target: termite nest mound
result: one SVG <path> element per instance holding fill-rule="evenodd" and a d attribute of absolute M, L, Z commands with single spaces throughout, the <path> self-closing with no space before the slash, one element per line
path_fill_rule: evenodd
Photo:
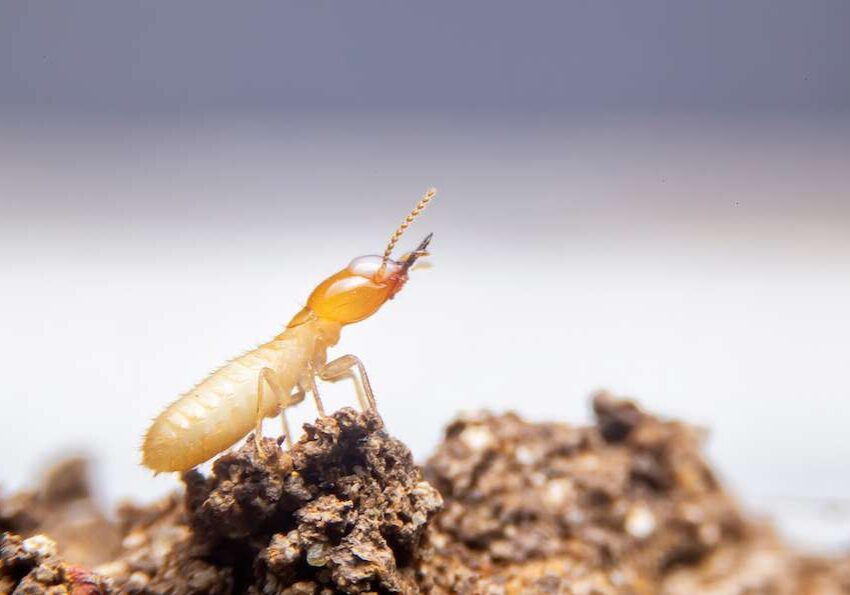
<path fill-rule="evenodd" d="M 617 594 L 850 594 L 850 558 L 813 559 L 786 547 L 766 525 L 748 518 L 714 475 L 701 453 L 703 433 L 684 423 L 651 416 L 631 402 L 600 395 L 593 400 L 596 423 L 585 428 L 559 423 L 529 423 L 514 415 L 475 414 L 460 417 L 448 426 L 444 439 L 422 470 L 414 464 L 407 446 L 388 435 L 377 415 L 344 409 L 306 426 L 304 436 L 288 451 L 280 450 L 274 440 L 264 438 L 260 457 L 252 438 L 237 450 L 217 458 L 208 477 L 194 470 L 183 475 L 184 491 L 147 506 L 122 505 L 109 521 L 91 501 L 84 462 L 76 459 L 56 467 L 37 490 L 0 499 L 0 594 L 300 594 L 361 593 L 507 594 L 518 593 Z"/>
<path fill-rule="evenodd" d="M 415 592 L 419 545 L 426 525 L 443 503 L 437 491 L 423 479 L 407 447 L 386 433 L 379 418 L 371 411 L 359 414 L 348 408 L 305 427 L 305 434 L 290 451 L 280 451 L 274 441 L 265 438 L 264 451 L 275 453 L 271 458 L 260 457 L 251 438 L 242 449 L 217 459 L 211 477 L 205 478 L 195 471 L 185 474 L 187 518 L 193 537 L 193 547 L 174 557 L 153 581 L 166 579 L 166 584 L 206 560 L 223 594 L 253 588 L 265 593 L 314 593 L 327 590 L 350 592 Z"/>

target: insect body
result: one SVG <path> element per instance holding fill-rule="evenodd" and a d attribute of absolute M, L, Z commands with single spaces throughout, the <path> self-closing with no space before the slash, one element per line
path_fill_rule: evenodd
<path fill-rule="evenodd" d="M 262 420 L 280 413 L 288 445 L 292 440 L 285 418 L 285 408 L 300 403 L 310 391 L 321 416 L 324 411 L 315 378 L 333 382 L 346 378 L 354 378 L 353 369 L 359 372 L 359 384 L 355 381 L 362 408 L 375 408 L 374 397 L 363 365 L 354 355 L 346 355 L 327 363 L 327 350 L 338 342 L 342 327 L 368 318 L 400 291 L 408 279 L 408 271 L 418 259 L 427 255 L 430 234 L 411 252 L 396 261 L 390 258 L 392 251 L 401 235 L 435 195 L 435 189 L 430 189 L 393 235 L 383 255 L 357 257 L 345 268 L 319 284 L 310 296 L 306 306 L 292 318 L 285 330 L 271 341 L 227 363 L 165 409 L 156 419 L 145 435 L 143 447 L 143 464 L 156 471 L 185 471 L 203 462 L 234 444 L 254 428 L 258 446 Z"/>

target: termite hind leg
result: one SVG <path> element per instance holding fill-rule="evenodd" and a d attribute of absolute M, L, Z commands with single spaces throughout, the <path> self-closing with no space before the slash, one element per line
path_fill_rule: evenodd
<path fill-rule="evenodd" d="M 286 434 L 287 446 L 290 442 L 288 428 L 286 423 L 284 410 L 285 408 L 281 390 L 276 380 L 274 371 L 270 368 L 264 368 L 259 371 L 258 382 L 256 408 L 256 420 L 254 436 L 255 446 L 259 455 L 263 460 L 267 457 L 262 445 L 262 422 L 264 417 L 262 413 L 262 405 L 264 397 L 264 392 L 266 383 L 270 387 L 279 403 L 281 403 L 281 414 L 284 420 Z"/>
<path fill-rule="evenodd" d="M 369 408 L 376 413 L 378 413 L 373 391 L 364 365 L 358 357 L 349 354 L 340 357 L 328 363 L 320 370 L 319 375 L 324 381 L 335 382 L 350 376 L 354 380 L 363 409 Z M 357 368 L 360 379 L 358 384 L 352 372 L 352 368 Z M 363 397 L 365 394 L 365 404 Z"/>

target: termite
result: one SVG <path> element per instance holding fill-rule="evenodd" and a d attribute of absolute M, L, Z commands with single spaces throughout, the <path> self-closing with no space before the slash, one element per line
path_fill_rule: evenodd
<path fill-rule="evenodd" d="M 143 464 L 156 472 L 184 471 L 193 468 L 233 445 L 254 429 L 258 448 L 262 455 L 261 440 L 262 419 L 281 415 L 287 446 L 291 446 L 291 435 L 286 418 L 286 409 L 303 401 L 307 392 L 311 393 L 320 416 L 325 414 L 316 379 L 333 382 L 347 378 L 354 380 L 361 408 L 377 411 L 374 395 L 364 367 L 358 357 L 348 354 L 327 363 L 327 350 L 337 344 L 343 326 L 361 321 L 371 316 L 402 289 L 415 262 L 427 254 L 431 233 L 414 250 L 393 261 L 391 255 L 400 237 L 433 198 L 437 190 L 430 188 L 392 235 L 383 254 L 356 257 L 348 266 L 326 279 L 313 290 L 306 304 L 290 321 L 284 331 L 270 341 L 224 365 L 171 404 L 156 418 L 143 439 Z M 352 373 L 356 368 L 359 378 Z"/>

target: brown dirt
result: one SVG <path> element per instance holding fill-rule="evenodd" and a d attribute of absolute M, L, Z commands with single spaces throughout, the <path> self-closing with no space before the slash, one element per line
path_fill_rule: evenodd
<path fill-rule="evenodd" d="M 500 592 L 523 593 L 683 593 L 708 592 L 677 587 L 687 581 L 680 577 L 723 548 L 757 547 L 762 543 L 757 529 L 748 524 L 735 503 L 719 484 L 700 453 L 701 434 L 688 425 L 644 414 L 635 404 L 598 395 L 593 404 L 598 423 L 581 429 L 560 423 L 529 424 L 512 414 L 464 417 L 449 425 L 445 439 L 426 466 L 426 476 L 445 497 L 445 507 L 430 528 L 429 538 L 436 551 L 423 572 L 436 591 L 466 593 Z M 773 568 L 774 575 L 782 574 L 782 568 Z"/>
<path fill-rule="evenodd" d="M 529 423 L 512 414 L 466 416 L 454 421 L 423 471 L 413 463 L 409 449 L 386 433 L 378 416 L 345 409 L 305 427 L 305 434 L 289 452 L 281 451 L 271 438 L 263 441 L 266 458 L 259 457 L 251 438 L 238 450 L 218 457 L 208 478 L 195 471 L 184 474 L 185 492 L 146 506 L 123 505 L 109 522 L 90 499 L 85 463 L 77 459 L 58 466 L 36 490 L 0 500 L 0 594 L 192 594 L 469 593 L 662 594 L 773 595 L 850 593 L 850 558 L 834 560 L 807 558 L 787 547 L 766 527 L 748 519 L 714 476 L 701 454 L 702 433 L 682 422 L 663 420 L 642 411 L 635 404 L 600 394 L 594 399 L 595 425 L 577 428 L 561 423 Z"/>

